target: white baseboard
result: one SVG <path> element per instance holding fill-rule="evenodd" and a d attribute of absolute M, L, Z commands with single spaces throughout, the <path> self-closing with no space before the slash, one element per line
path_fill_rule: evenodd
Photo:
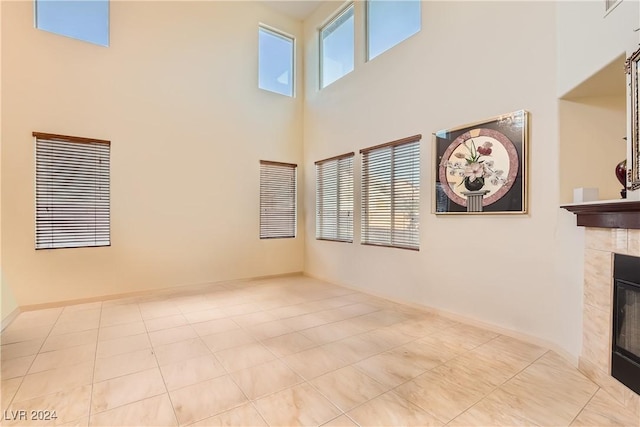
<path fill-rule="evenodd" d="M 223 280 L 212 282 L 206 282 L 195 284 L 178 285 L 169 287 L 115 294 L 111 294 L 99 296 L 57 301 L 52 302 L 24 305 L 19 307 L 20 311 L 30 311 L 43 309 L 63 307 L 65 306 L 128 298 L 159 296 L 177 292 L 193 290 L 208 286 L 214 286 L 226 283 L 240 283 L 252 281 L 303 275 L 303 272 L 292 272 L 288 273 L 278 274 L 235 279 Z"/>
<path fill-rule="evenodd" d="M 8 315 L 4 318 L 2 320 L 0 326 L 0 331 L 4 330 L 7 327 L 11 324 L 20 313 L 21 311 L 19 307 L 17 307 Z"/>
<path fill-rule="evenodd" d="M 403 305 L 430 313 L 436 314 L 455 321 L 484 329 L 503 335 L 507 336 L 554 351 L 574 367 L 578 368 L 578 356 L 573 355 L 553 342 L 528 334 L 474 318 L 421 304 L 402 300 L 348 284 L 338 282 L 305 272 L 304 275 L 322 281 L 340 286 Z"/>

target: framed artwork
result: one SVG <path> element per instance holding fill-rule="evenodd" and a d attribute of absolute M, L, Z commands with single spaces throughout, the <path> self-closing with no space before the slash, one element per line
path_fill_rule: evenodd
<path fill-rule="evenodd" d="M 631 126 L 630 134 L 631 137 L 627 157 L 627 179 L 628 189 L 633 190 L 640 189 L 640 115 L 639 100 L 640 96 L 639 83 L 639 77 L 640 69 L 639 65 L 640 59 L 640 48 L 626 60 L 626 70 L 630 87 L 630 97 L 628 110 L 630 115 L 628 122 Z"/>
<path fill-rule="evenodd" d="M 523 214 L 527 212 L 526 175 L 528 124 L 528 111 L 520 110 L 479 122 L 439 131 L 434 134 L 435 181 L 433 211 L 437 214 Z"/>

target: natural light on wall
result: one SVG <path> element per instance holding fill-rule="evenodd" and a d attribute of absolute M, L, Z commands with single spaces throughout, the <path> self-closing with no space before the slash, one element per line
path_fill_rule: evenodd
<path fill-rule="evenodd" d="M 77 0 L 73 1 L 47 0 L 35 0 L 35 24 L 36 28 L 80 40 L 103 46 L 109 46 L 109 0 Z"/>
<path fill-rule="evenodd" d="M 294 39 L 290 37 L 272 30 L 263 27 L 259 27 L 259 88 L 284 95 L 292 97 L 294 93 L 293 62 L 294 64 Z"/>
<path fill-rule="evenodd" d="M 335 18 L 320 30 L 321 72 L 321 88 L 325 87 L 354 70 L 354 6 L 351 4 Z"/>
<path fill-rule="evenodd" d="M 368 60 L 372 59 L 418 32 L 421 30 L 421 4 L 420 0 L 400 0 L 396 1 L 382 0 L 369 0 L 367 3 L 367 22 Z"/>

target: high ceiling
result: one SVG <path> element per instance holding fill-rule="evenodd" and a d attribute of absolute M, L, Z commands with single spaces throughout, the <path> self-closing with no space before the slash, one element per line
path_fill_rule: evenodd
<path fill-rule="evenodd" d="M 314 11 L 315 11 L 320 4 L 322 0 L 279 0 L 281 1 L 273 0 L 263 0 L 267 5 L 276 10 L 287 15 L 300 20 L 306 19 Z"/>

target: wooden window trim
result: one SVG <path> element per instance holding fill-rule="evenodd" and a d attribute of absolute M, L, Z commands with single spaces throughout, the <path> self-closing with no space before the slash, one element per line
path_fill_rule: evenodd
<path fill-rule="evenodd" d="M 281 166 L 297 168 L 299 166 L 298 165 L 294 163 L 290 163 L 278 162 L 274 161 L 260 160 L 260 164 L 268 165 Z"/>
<path fill-rule="evenodd" d="M 37 132 L 33 131 L 32 136 L 38 139 L 69 142 L 84 143 L 88 143 L 111 144 L 111 141 L 91 138 L 64 135 L 48 133 Z"/>
<path fill-rule="evenodd" d="M 340 155 L 335 156 L 321 160 L 315 162 L 315 165 L 320 165 L 327 162 L 336 160 L 340 160 L 345 158 L 354 157 L 355 153 L 353 152 L 349 152 L 351 153 L 347 153 Z"/>
<path fill-rule="evenodd" d="M 393 141 L 362 149 L 360 151 L 361 154 L 367 153 L 371 151 L 383 148 L 396 146 L 412 142 L 417 142 L 422 140 L 422 134 L 417 134 L 412 136 Z"/>

